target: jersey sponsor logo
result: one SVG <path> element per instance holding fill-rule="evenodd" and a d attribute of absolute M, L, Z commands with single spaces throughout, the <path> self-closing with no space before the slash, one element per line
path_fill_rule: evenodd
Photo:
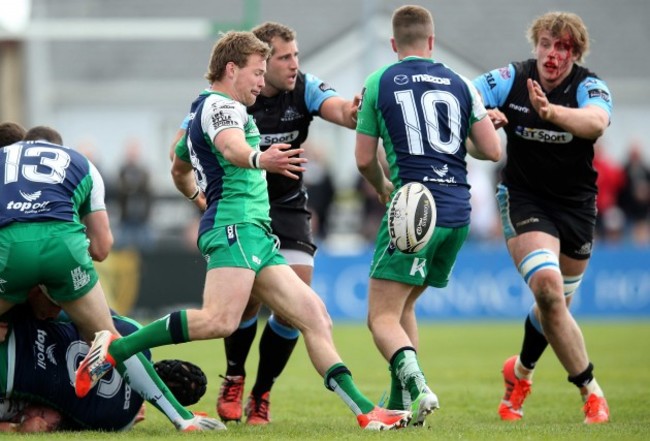
<path fill-rule="evenodd" d="M 590 99 L 595 98 L 600 98 L 604 100 L 605 102 L 609 102 L 610 100 L 610 95 L 605 90 L 599 89 L 593 89 L 588 91 L 588 95 Z"/>
<path fill-rule="evenodd" d="M 260 146 L 269 146 L 276 143 L 290 143 L 297 139 L 300 131 L 296 130 L 291 132 L 272 134 L 261 134 Z"/>
<path fill-rule="evenodd" d="M 331 91 L 335 91 L 335 89 L 328 84 L 324 82 L 323 82 L 319 85 L 319 89 L 323 92 Z"/>
<path fill-rule="evenodd" d="M 9 201 L 7 204 L 7 210 L 17 210 L 27 214 L 37 214 L 50 211 L 48 206 L 51 201 L 33 202 L 40 198 L 42 194 L 41 190 L 33 193 L 26 193 L 22 191 L 18 191 L 26 202 L 20 201 Z"/>
<path fill-rule="evenodd" d="M 39 191 L 32 193 L 26 193 L 21 190 L 19 192 L 22 197 L 28 201 L 31 201 L 29 202 L 36 200 L 41 197 L 42 192 L 40 191 Z"/>
<path fill-rule="evenodd" d="M 36 359 L 36 363 L 38 368 L 45 370 L 47 369 L 46 361 L 50 361 L 51 364 L 57 365 L 56 359 L 53 354 L 56 344 L 54 343 L 46 347 L 47 335 L 47 331 L 38 328 L 36 339 L 34 342 Z"/>
<path fill-rule="evenodd" d="M 511 78 L 511 76 L 510 69 L 507 67 L 503 67 L 498 69 L 499 74 L 501 77 L 502 78 L 506 80 Z"/>
<path fill-rule="evenodd" d="M 548 130 L 530 128 L 519 126 L 515 129 L 515 134 L 523 139 L 553 144 L 565 144 L 570 143 L 573 139 L 573 135 L 568 132 L 559 132 Z"/>
<path fill-rule="evenodd" d="M 497 84 L 495 79 L 491 72 L 489 72 L 484 75 L 484 76 L 487 83 L 491 90 L 497 87 Z"/>
<path fill-rule="evenodd" d="M 408 84 L 409 80 L 408 76 L 404 74 L 399 74 L 395 76 L 393 80 L 397 85 L 404 85 Z"/>
<path fill-rule="evenodd" d="M 437 168 L 433 166 L 431 166 L 432 169 L 434 173 L 440 177 L 444 177 L 448 172 L 448 165 L 446 164 L 441 168 Z"/>
<path fill-rule="evenodd" d="M 437 167 L 431 166 L 433 172 L 436 176 L 433 177 L 425 176 L 424 175 L 423 182 L 432 182 L 437 183 L 443 185 L 456 185 L 455 176 L 452 175 L 448 176 L 449 169 L 447 164 L 445 164 L 441 167 Z"/>
<path fill-rule="evenodd" d="M 515 226 L 518 227 L 522 227 L 529 224 L 539 223 L 539 218 L 533 217 L 529 217 L 531 218 L 528 218 L 516 223 Z"/>
<path fill-rule="evenodd" d="M 448 78 L 435 77 L 431 75 L 425 74 L 418 74 L 412 76 L 412 81 L 417 83 L 420 82 L 427 82 L 444 85 L 450 85 L 452 81 Z"/>
<path fill-rule="evenodd" d="M 424 182 L 431 182 L 446 185 L 456 185 L 455 176 L 449 176 L 440 178 L 424 176 L 425 177 L 421 180 Z"/>
<path fill-rule="evenodd" d="M 90 281 L 90 275 L 80 267 L 76 267 L 75 269 L 71 271 L 71 277 L 73 284 L 73 289 L 76 291 L 86 286 Z"/>
<path fill-rule="evenodd" d="M 519 105 L 512 103 L 511 103 L 507 106 L 511 109 L 522 113 L 527 114 L 531 111 L 530 110 L 528 107 Z"/>
<path fill-rule="evenodd" d="M 426 259 L 418 258 L 417 257 L 413 259 L 413 261 L 412 266 L 409 273 L 410 276 L 414 276 L 417 272 L 421 277 L 426 277 L 426 269 L 425 267 L 426 263 Z"/>
<path fill-rule="evenodd" d="M 237 122 L 232 119 L 232 115 L 219 111 L 220 112 L 213 113 L 211 117 L 211 124 L 214 129 L 218 129 L 224 127 L 237 127 Z"/>
<path fill-rule="evenodd" d="M 289 106 L 285 111 L 281 118 L 280 118 L 282 122 L 288 122 L 304 118 L 304 115 L 299 112 L 292 106 Z"/>

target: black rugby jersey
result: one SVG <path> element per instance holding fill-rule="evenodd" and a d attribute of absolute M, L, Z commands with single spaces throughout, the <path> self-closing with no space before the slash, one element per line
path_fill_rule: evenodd
<path fill-rule="evenodd" d="M 525 191 L 540 197 L 570 204 L 580 204 L 593 199 L 597 192 L 596 180 L 597 174 L 593 166 L 595 140 L 580 138 L 552 123 L 542 120 L 530 103 L 526 80 L 530 78 L 540 82 L 534 58 L 521 62 L 512 63 L 511 67 L 492 71 L 480 77 L 475 82 L 484 97 L 500 87 L 499 82 L 511 82 L 511 88 L 505 100 L 497 106 L 506 116 L 509 122 L 504 128 L 507 135 L 507 161 L 502 175 L 503 183 L 510 188 Z M 550 103 L 572 108 L 582 107 L 586 101 L 601 100 L 611 107 L 610 96 L 606 86 L 596 75 L 583 67 L 575 65 L 566 79 L 551 91 L 545 91 Z M 486 105 L 491 103 L 488 97 Z"/>
<path fill-rule="evenodd" d="M 314 115 L 318 115 L 318 110 L 323 101 L 332 96 L 339 96 L 332 88 L 314 76 L 299 71 L 294 90 L 282 92 L 273 97 L 258 96 L 254 105 L 248 107 L 247 112 L 252 115 L 261 135 L 260 148 L 263 152 L 275 143 L 284 143 L 291 144 L 291 149 L 296 149 L 307 139 L 309 127 Z M 269 198 L 271 203 L 286 196 L 294 196 L 301 188 L 303 184 L 303 178 L 302 173 L 296 173 L 299 177 L 299 181 L 278 174 L 268 173 L 267 177 Z"/>

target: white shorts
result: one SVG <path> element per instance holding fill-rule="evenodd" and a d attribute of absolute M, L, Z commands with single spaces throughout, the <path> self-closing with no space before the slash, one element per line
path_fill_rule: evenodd
<path fill-rule="evenodd" d="M 285 258 L 289 265 L 304 265 L 314 267 L 314 257 L 308 253 L 303 251 L 290 249 L 284 249 L 280 248 L 280 254 Z"/>

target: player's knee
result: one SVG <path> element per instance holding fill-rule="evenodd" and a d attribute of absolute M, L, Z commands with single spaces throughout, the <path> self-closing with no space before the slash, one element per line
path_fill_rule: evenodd
<path fill-rule="evenodd" d="M 223 338 L 228 336 L 235 332 L 239 326 L 240 322 L 239 317 L 230 317 L 223 315 L 214 315 L 203 321 L 203 332 L 210 338 Z"/>
<path fill-rule="evenodd" d="M 324 331 L 331 332 L 333 327 L 332 320 L 324 304 L 320 298 L 318 298 L 314 309 L 315 314 L 313 320 L 314 320 L 314 324 L 317 328 Z"/>
<path fill-rule="evenodd" d="M 536 296 L 553 298 L 555 293 L 563 293 L 562 279 L 560 270 L 558 257 L 550 250 L 546 249 L 538 249 L 525 256 L 518 265 L 519 272 Z"/>

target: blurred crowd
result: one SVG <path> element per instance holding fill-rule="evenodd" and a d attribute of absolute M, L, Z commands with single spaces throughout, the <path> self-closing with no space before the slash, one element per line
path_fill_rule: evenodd
<path fill-rule="evenodd" d="M 650 246 L 650 158 L 644 158 L 642 141 L 634 138 L 630 143 L 625 160 L 621 165 L 607 156 L 606 147 L 600 142 L 595 149 L 594 166 L 598 174 L 597 222 L 596 231 L 598 240 L 609 243 L 629 243 L 638 246 Z M 503 240 L 498 210 L 494 194 L 500 171 L 500 167 L 485 167 L 470 159 L 468 166 L 468 178 L 471 185 L 472 219 L 470 237 L 471 241 L 488 243 Z M 328 212 L 335 198 L 334 188 L 323 164 L 312 166 L 314 159 L 311 159 L 306 178 L 311 194 L 317 195 L 310 203 L 316 215 L 315 231 L 318 231 L 321 239 L 326 238 L 328 229 L 327 224 L 330 220 Z M 385 212 L 385 207 L 378 202 L 376 192 L 360 177 L 354 190 L 363 219 L 358 226 L 357 233 L 369 243 L 373 243 L 375 234 Z M 315 174 L 319 178 L 309 179 L 309 174 L 312 169 L 319 170 Z M 323 162 L 323 155 L 319 153 L 318 161 Z M 322 192 L 328 192 L 327 198 L 318 193 Z"/>
<path fill-rule="evenodd" d="M 640 140 L 632 139 L 624 161 L 616 161 L 610 158 L 603 143 L 596 144 L 594 166 L 598 172 L 597 227 L 597 239 L 610 243 L 629 243 L 642 246 L 650 246 L 650 159 L 643 156 L 644 149 Z M 352 189 L 337 188 L 327 150 L 312 142 L 306 149 L 308 160 L 305 183 L 308 188 L 314 234 L 320 243 L 337 234 L 356 235 L 363 243 L 372 244 L 386 207 L 379 203 L 376 193 L 360 175 Z M 147 162 L 142 153 L 142 141 L 136 138 L 126 139 L 119 167 L 116 176 L 106 176 L 107 201 L 111 206 L 117 249 L 134 248 L 143 251 L 152 249 L 161 240 L 161 232 L 157 230 L 153 216 L 160 197 L 154 190 Z M 468 170 L 472 196 L 472 222 L 469 240 L 478 243 L 498 243 L 503 241 L 494 190 L 499 178 L 500 167 L 486 167 L 470 159 Z M 195 248 L 195 230 L 200 213 L 193 213 L 181 229 L 180 238 L 187 250 Z M 93 147 L 90 142 L 77 146 L 83 153 L 93 158 Z"/>
<path fill-rule="evenodd" d="M 597 225 L 597 234 L 601 239 L 611 242 L 629 241 L 635 244 L 642 245 L 650 245 L 650 169 L 643 155 L 641 140 L 633 139 L 630 144 L 626 160 L 621 166 L 608 157 L 606 145 L 596 144 L 594 166 L 598 172 Z"/>

